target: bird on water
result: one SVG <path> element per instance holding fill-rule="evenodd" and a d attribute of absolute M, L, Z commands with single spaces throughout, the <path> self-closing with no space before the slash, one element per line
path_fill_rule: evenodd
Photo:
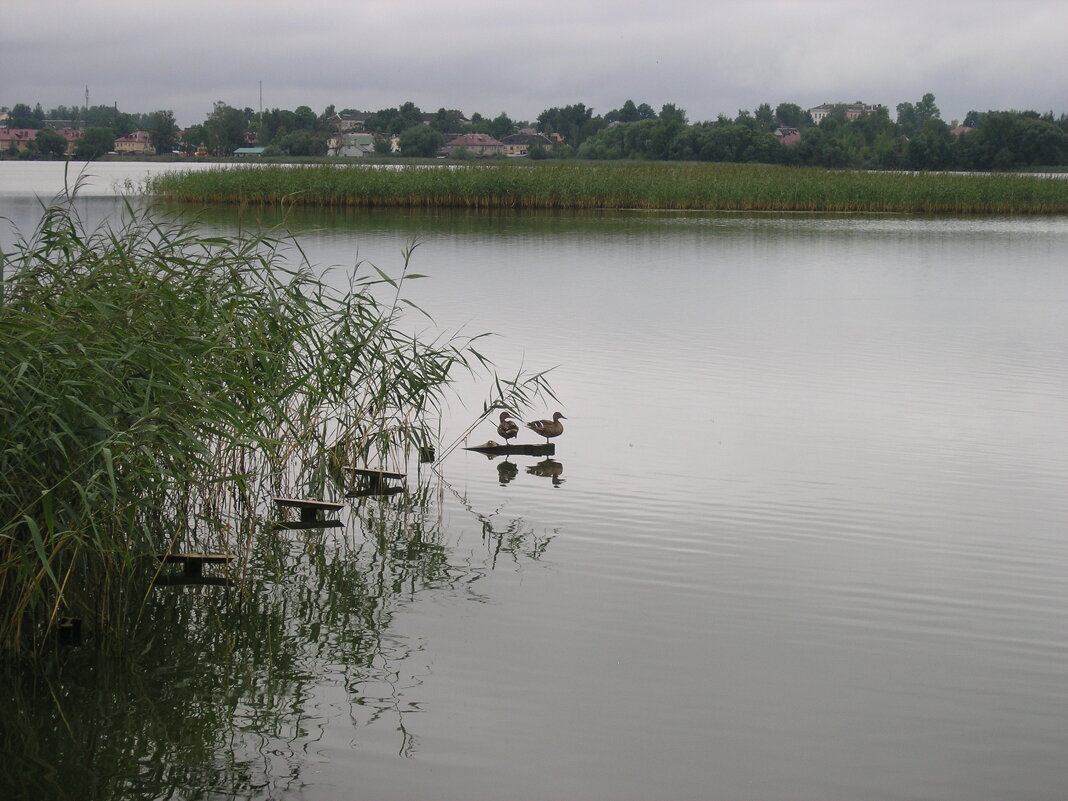
<path fill-rule="evenodd" d="M 509 418 L 511 417 L 510 413 L 505 411 L 500 414 L 500 421 L 496 431 L 505 441 L 506 446 L 509 440 L 517 436 L 519 429 L 518 424 Z"/>
<path fill-rule="evenodd" d="M 546 437 L 546 443 L 548 443 L 549 438 L 556 437 L 563 433 L 563 424 L 559 421 L 567 418 L 558 411 L 553 414 L 551 421 L 546 419 L 527 422 L 526 427 L 540 435 Z"/>

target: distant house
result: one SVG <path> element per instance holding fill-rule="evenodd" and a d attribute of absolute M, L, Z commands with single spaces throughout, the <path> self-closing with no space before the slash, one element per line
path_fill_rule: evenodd
<path fill-rule="evenodd" d="M 328 139 L 328 153 L 333 156 L 358 158 L 373 155 L 375 151 L 374 135 L 367 133 L 344 133 Z"/>
<path fill-rule="evenodd" d="M 949 133 L 954 136 L 959 136 L 963 134 L 968 133 L 974 130 L 974 128 L 969 126 L 959 126 L 950 130 Z"/>
<path fill-rule="evenodd" d="M 0 129 L 0 149 L 6 151 L 13 148 L 18 150 L 23 151 L 29 148 L 30 143 L 34 141 L 38 132 L 38 129 Z"/>
<path fill-rule="evenodd" d="M 523 157 L 528 155 L 531 146 L 539 146 L 546 149 L 551 148 L 553 143 L 548 137 L 536 132 L 529 133 L 518 133 L 503 137 L 500 141 L 505 147 L 505 155 L 511 157 Z"/>
<path fill-rule="evenodd" d="M 239 147 L 234 150 L 234 155 L 237 157 L 256 157 L 263 156 L 265 149 L 264 147 Z"/>
<path fill-rule="evenodd" d="M 27 150 L 36 139 L 39 129 L 8 129 L 0 128 L 0 151 L 8 151 L 13 148 L 20 152 Z M 79 129 L 59 129 L 54 131 L 68 140 L 67 152 L 71 154 L 77 141 L 83 135 Z"/>
<path fill-rule="evenodd" d="M 873 113 L 883 108 L 881 105 L 870 105 L 861 103 L 843 104 L 825 104 L 809 109 L 808 111 L 814 123 L 818 125 L 823 120 L 838 108 L 844 108 L 846 120 L 853 121 L 867 114 Z"/>
<path fill-rule="evenodd" d="M 797 145 L 801 140 L 801 135 L 798 129 L 790 127 L 780 127 L 775 129 L 774 134 L 780 143 L 784 145 Z"/>
<path fill-rule="evenodd" d="M 447 141 L 444 146 L 444 150 L 450 156 L 461 150 L 466 151 L 475 155 L 484 156 L 504 155 L 507 150 L 507 146 L 490 135 L 482 133 L 468 133 Z"/>
<path fill-rule="evenodd" d="M 155 149 L 150 140 L 150 134 L 146 131 L 140 130 L 115 139 L 114 149 L 116 153 L 121 154 L 138 155 L 155 154 Z"/>
<path fill-rule="evenodd" d="M 361 132 L 365 130 L 366 121 L 373 115 L 369 112 L 340 112 L 335 114 L 331 121 L 338 132 Z"/>

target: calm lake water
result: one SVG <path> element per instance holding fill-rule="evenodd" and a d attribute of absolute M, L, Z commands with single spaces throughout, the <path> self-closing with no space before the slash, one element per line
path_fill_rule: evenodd
<path fill-rule="evenodd" d="M 409 283 L 406 294 L 435 318 L 411 317 L 416 330 L 499 334 L 482 345 L 505 375 L 548 368 L 560 402 L 531 412 L 568 415 L 553 458 L 490 459 L 458 448 L 431 469 L 407 464 L 412 498 L 354 503 L 341 530 L 263 533 L 253 545 L 251 589 L 165 588 L 150 611 L 153 635 L 129 658 L 100 660 L 88 644 L 49 669 L 14 681 L 1 725 L 5 798 L 498 799 L 1037 800 L 1068 794 L 1068 219 L 763 216 L 664 213 L 544 214 L 392 213 L 302 214 L 289 219 L 311 261 L 342 276 L 360 259 L 398 273 L 402 246 L 418 237 L 412 269 L 432 277 Z M 28 230 L 36 216 L 31 196 L 56 190 L 56 165 L 0 163 L 0 212 Z M 453 442 L 477 417 L 490 383 L 463 376 L 442 422 L 442 444 Z M 101 180 L 79 203 L 90 219 L 119 213 L 114 193 Z M 141 165 L 101 165 L 110 187 L 144 174 Z M 204 224 L 225 231 L 251 223 L 215 211 Z M 469 435 L 470 445 L 498 436 L 485 422 Z"/>

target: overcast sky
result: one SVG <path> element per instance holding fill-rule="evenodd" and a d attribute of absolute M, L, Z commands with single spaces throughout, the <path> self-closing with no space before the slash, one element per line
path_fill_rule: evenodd
<path fill-rule="evenodd" d="M 667 0 L 491 2 L 487 0 L 323 0 L 307 3 L 244 0 L 116 2 L 108 0 L 0 0 L 0 104 L 82 105 L 87 85 L 91 104 L 114 104 L 127 113 L 172 109 L 180 126 L 204 121 L 216 100 L 253 109 L 262 108 L 350 108 L 371 111 L 412 101 L 426 112 L 443 107 L 493 117 L 503 111 L 515 120 L 533 120 L 546 108 L 582 102 L 601 114 L 632 100 L 659 108 L 667 102 L 685 109 L 691 122 L 787 101 L 807 108 L 825 102 L 867 102 L 887 105 L 893 119 L 896 105 L 932 92 L 946 122 L 962 119 L 969 110 L 1007 109 L 1068 112 L 1068 0 L 749 0 Z"/>

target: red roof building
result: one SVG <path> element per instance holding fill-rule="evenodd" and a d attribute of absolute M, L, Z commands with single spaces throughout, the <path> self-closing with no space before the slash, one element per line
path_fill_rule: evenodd
<path fill-rule="evenodd" d="M 507 146 L 490 135 L 482 133 L 471 133 L 462 135 L 445 143 L 444 148 L 451 156 L 455 151 L 464 150 L 473 154 L 482 156 L 505 154 L 507 150 Z"/>
<path fill-rule="evenodd" d="M 7 151 L 13 147 L 20 152 L 28 149 L 39 133 L 39 129 L 8 129 L 0 128 L 0 150 Z M 75 129 L 57 129 L 53 131 L 67 139 L 68 143 L 67 152 L 72 152 L 75 144 L 82 135 L 82 131 Z"/>

